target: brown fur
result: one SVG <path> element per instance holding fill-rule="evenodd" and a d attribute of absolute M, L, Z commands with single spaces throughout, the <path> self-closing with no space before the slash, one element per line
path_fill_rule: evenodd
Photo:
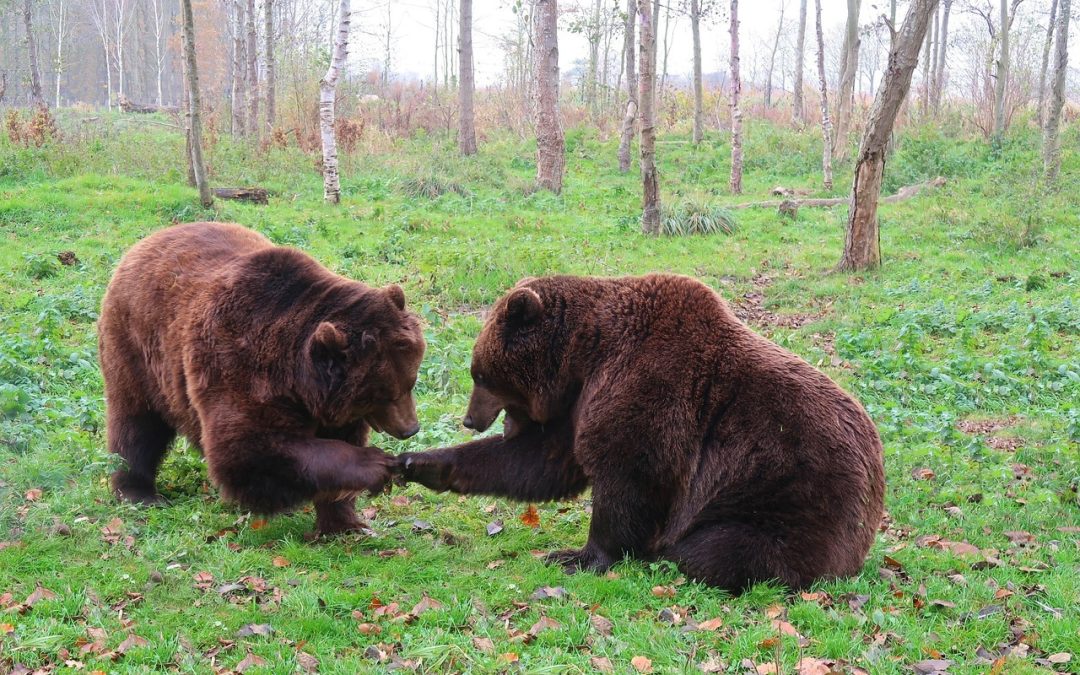
<path fill-rule="evenodd" d="M 688 576 L 736 592 L 757 581 L 775 579 L 797 589 L 819 579 L 859 573 L 883 513 L 884 481 L 881 446 L 875 427 L 861 406 L 820 371 L 744 326 L 715 292 L 693 279 L 669 274 L 617 279 L 558 277 L 525 280 L 496 303 L 474 347 L 472 369 L 474 389 L 465 425 L 483 431 L 505 410 L 504 434 L 441 450 L 403 456 L 405 477 L 437 490 L 500 495 L 523 500 L 560 499 L 593 487 L 593 513 L 586 547 L 551 555 L 570 569 L 604 570 L 623 557 L 674 560 Z"/>
<path fill-rule="evenodd" d="M 124 256 L 106 292 L 99 324 L 99 354 L 106 387 L 109 449 L 126 460 L 126 467 L 113 474 L 113 488 L 119 497 L 148 503 L 159 500 L 154 477 L 174 434 L 181 433 L 204 451 L 212 478 L 225 497 L 257 512 L 274 513 L 314 500 L 319 530 L 329 532 L 359 528 L 353 497 L 363 490 L 382 490 L 394 461 L 379 449 L 366 446 L 370 427 L 404 438 L 418 429 L 412 390 L 425 346 L 417 319 L 405 309 L 405 296 L 397 285 L 378 290 L 334 274 L 300 251 L 275 246 L 261 235 L 233 224 L 195 223 L 166 228 L 137 244 Z"/>

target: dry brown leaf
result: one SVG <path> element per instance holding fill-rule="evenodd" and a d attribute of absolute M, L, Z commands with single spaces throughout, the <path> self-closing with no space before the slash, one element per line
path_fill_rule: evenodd
<path fill-rule="evenodd" d="M 653 669 L 651 660 L 644 656 L 634 656 L 631 660 L 632 667 L 641 673 L 652 673 Z"/>
<path fill-rule="evenodd" d="M 607 618 L 597 614 L 592 614 L 590 617 L 590 622 L 594 629 L 602 635 L 608 636 L 611 635 L 613 627 L 613 622 Z"/>
<path fill-rule="evenodd" d="M 608 657 L 590 657 L 590 665 L 599 672 L 608 673 L 614 672 L 614 668 L 612 663 Z"/>
<path fill-rule="evenodd" d="M 535 636 L 545 630 L 553 630 L 561 628 L 561 624 L 558 622 L 546 616 L 541 616 L 539 620 L 529 628 L 529 634 Z"/>
<path fill-rule="evenodd" d="M 765 613 L 767 618 L 774 619 L 779 617 L 784 614 L 785 610 L 783 605 L 778 604 L 774 604 L 767 608 Z"/>
<path fill-rule="evenodd" d="M 420 600 L 412 609 L 410 613 L 414 616 L 418 616 L 427 611 L 433 609 L 439 609 L 443 607 L 443 604 L 436 600 L 430 597 L 425 593 Z"/>
<path fill-rule="evenodd" d="M 235 668 L 236 672 L 243 673 L 253 667 L 267 665 L 267 661 L 264 659 L 250 652 L 239 662 Z"/>
<path fill-rule="evenodd" d="M 26 501 L 34 502 L 39 500 L 43 495 L 43 491 L 38 488 L 31 488 L 25 492 L 24 496 Z"/>
<path fill-rule="evenodd" d="M 305 672 L 310 673 L 314 673 L 318 672 L 319 660 L 312 655 L 302 651 L 298 651 L 296 657 L 298 666 Z"/>
<path fill-rule="evenodd" d="M 830 662 L 810 657 L 803 657 L 796 665 L 796 671 L 798 675 L 829 675 L 832 671 Z"/>
<path fill-rule="evenodd" d="M 250 523 L 250 528 L 253 530 L 259 530 L 267 526 L 267 520 L 262 518 L 252 519 Z"/>
<path fill-rule="evenodd" d="M 916 480 L 932 480 L 936 474 L 930 469 L 926 467 L 921 467 L 912 471 L 912 477 Z"/>
<path fill-rule="evenodd" d="M 117 654 L 121 655 L 134 648 L 149 645 L 149 641 L 146 639 L 134 634 L 130 634 L 115 650 Z"/>
<path fill-rule="evenodd" d="M 473 637 L 472 641 L 474 648 L 484 653 L 493 653 L 495 648 L 493 640 L 486 637 Z"/>
<path fill-rule="evenodd" d="M 1072 658 L 1072 654 L 1067 652 L 1061 652 L 1052 654 L 1047 657 L 1047 661 L 1053 664 L 1060 664 L 1069 663 Z"/>
<path fill-rule="evenodd" d="M 535 504 L 529 504 L 525 511 L 521 514 L 520 519 L 526 526 L 535 528 L 540 526 L 540 518 Z"/>
<path fill-rule="evenodd" d="M 772 624 L 773 629 L 777 630 L 782 634 L 797 637 L 801 637 L 801 636 L 791 623 L 780 620 L 773 620 L 771 626 Z"/>
<path fill-rule="evenodd" d="M 519 661 L 519 657 L 517 653 L 511 652 L 507 652 L 509 653 L 504 653 L 499 656 L 499 660 L 508 663 L 515 663 Z"/>
<path fill-rule="evenodd" d="M 654 586 L 651 591 L 654 596 L 660 598 L 674 598 L 676 594 L 676 590 L 674 586 Z"/>
<path fill-rule="evenodd" d="M 43 600 L 49 600 L 58 598 L 57 594 L 39 585 L 35 589 L 26 599 L 23 604 L 26 608 L 30 608 L 35 604 Z"/>
<path fill-rule="evenodd" d="M 764 663 L 756 666 L 756 672 L 760 675 L 777 675 L 778 673 L 777 667 L 775 663 L 770 662 L 768 663 Z"/>
<path fill-rule="evenodd" d="M 722 618 L 718 617 L 697 623 L 697 630 L 708 631 L 714 631 L 722 627 L 723 623 Z"/>
<path fill-rule="evenodd" d="M 0 623 L 0 635 L 4 635 L 9 634 L 14 632 L 15 628 L 12 624 L 8 623 Z"/>
<path fill-rule="evenodd" d="M 360 623 L 357 628 L 361 634 L 368 635 L 376 635 L 381 633 L 382 629 L 379 625 L 372 623 Z"/>
<path fill-rule="evenodd" d="M 282 556 L 276 556 L 272 559 L 272 563 L 274 567 L 282 568 L 290 566 L 291 562 L 286 558 Z"/>

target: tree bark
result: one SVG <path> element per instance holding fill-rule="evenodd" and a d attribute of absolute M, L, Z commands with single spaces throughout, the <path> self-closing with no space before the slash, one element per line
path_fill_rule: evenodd
<path fill-rule="evenodd" d="M 1060 170 L 1061 156 L 1059 129 L 1065 98 L 1065 88 L 1068 65 L 1068 50 L 1067 46 L 1070 16 L 1070 0 L 1061 0 L 1057 20 L 1057 27 L 1054 76 L 1044 132 L 1043 145 L 1044 179 L 1047 184 L 1052 185 L 1057 182 L 1058 174 Z"/>
<path fill-rule="evenodd" d="M 628 172 L 631 164 L 631 146 L 634 133 L 638 104 L 637 92 L 638 86 L 635 64 L 635 29 L 637 10 L 636 0 L 627 0 L 627 10 L 625 26 L 624 55 L 627 91 L 627 101 L 621 131 L 621 137 L 618 152 L 619 171 L 623 173 Z"/>
<path fill-rule="evenodd" d="M 181 0 L 181 8 L 183 15 L 183 48 L 188 94 L 187 114 L 190 131 L 190 160 L 201 202 L 204 207 L 212 206 L 213 198 L 209 185 L 202 153 L 200 97 L 195 41 L 195 29 L 191 0 Z"/>
<path fill-rule="evenodd" d="M 233 75 L 231 93 L 232 130 L 234 134 L 243 135 L 247 134 L 246 115 L 246 95 L 245 86 L 246 78 L 246 42 L 244 38 L 245 14 L 245 0 L 234 0 L 234 27 L 232 53 Z"/>
<path fill-rule="evenodd" d="M 860 41 L 858 35 L 858 26 L 860 6 L 860 0 L 847 0 L 848 11 L 843 46 L 839 85 L 837 93 L 837 116 L 833 152 L 835 159 L 845 159 L 848 148 L 851 123 L 853 113 L 855 81 L 858 68 L 858 56 Z"/>
<path fill-rule="evenodd" d="M 274 33 L 273 0 L 263 0 L 264 4 L 265 78 L 266 125 L 269 133 L 274 127 L 276 114 L 276 80 L 274 46 L 275 38 Z"/>
<path fill-rule="evenodd" d="M 857 159 L 849 209 L 844 251 L 837 269 L 847 271 L 861 270 L 878 267 L 881 261 L 877 211 L 887 155 L 887 147 L 898 112 L 907 95 L 930 19 L 937 5 L 937 0 L 912 0 L 906 17 L 890 48 L 889 59 L 882 83 L 876 96 Z"/>
<path fill-rule="evenodd" d="M 459 53 L 459 104 L 460 108 L 459 125 L 459 148 L 462 155 L 476 155 L 477 148 L 474 117 L 474 82 L 472 32 L 472 0 L 460 0 Z"/>
<path fill-rule="evenodd" d="M 743 157 L 742 148 L 742 114 L 740 106 L 741 82 L 739 67 L 739 37 L 738 0 L 731 0 L 729 34 L 730 32 L 730 55 L 731 87 L 730 100 L 732 133 L 731 144 L 731 164 L 729 184 L 729 188 L 732 194 L 742 194 L 742 184 Z"/>
<path fill-rule="evenodd" d="M 934 77 L 934 89 L 932 97 L 932 107 L 936 116 L 940 111 L 946 76 L 945 61 L 947 53 L 949 17 L 953 0 L 943 0 L 942 18 L 938 34 L 938 46 L 936 62 L 936 73 Z"/>
<path fill-rule="evenodd" d="M 324 198 L 327 203 L 336 204 L 340 202 L 340 192 L 337 150 L 335 132 L 335 106 L 336 88 L 340 73 L 346 63 L 348 44 L 350 17 L 350 0 L 339 0 L 337 24 L 329 68 L 320 83 L 320 126 L 323 155 Z"/>
<path fill-rule="evenodd" d="M 996 74 L 994 119 L 993 136 L 999 140 L 1006 128 L 1006 111 L 1005 100 L 1009 66 L 1009 23 L 1008 0 L 1000 0 L 1000 51 L 996 66 Z"/>
<path fill-rule="evenodd" d="M 29 64 L 30 91 L 33 105 L 37 107 L 48 107 L 43 95 L 37 57 L 37 48 L 33 25 L 32 4 L 31 0 L 24 0 L 23 9 L 23 15 Z"/>
<path fill-rule="evenodd" d="M 558 109 L 559 77 L 557 26 L 558 14 L 557 0 L 535 0 L 536 13 L 534 42 L 537 46 L 536 63 L 537 165 L 536 183 L 540 188 L 549 190 L 557 194 L 561 192 L 565 165 L 565 142 Z"/>
<path fill-rule="evenodd" d="M 247 63 L 247 81 L 246 85 L 248 98 L 248 105 L 247 118 L 249 133 L 258 141 L 261 130 L 258 123 L 259 99 L 258 66 L 258 44 L 255 0 L 247 0 L 247 43 L 246 47 Z"/>
<path fill-rule="evenodd" d="M 56 34 L 57 44 L 55 68 L 55 90 L 54 105 L 58 110 L 61 106 L 61 83 L 64 70 L 64 42 L 66 27 L 65 29 L 66 10 L 63 0 L 58 0 L 57 21 L 57 29 Z"/>
<path fill-rule="evenodd" d="M 703 103 L 702 64 L 700 30 L 700 0 L 690 0 L 691 25 L 692 29 L 694 113 L 692 141 L 694 145 L 699 145 L 703 138 Z"/>
<path fill-rule="evenodd" d="M 1050 55 L 1053 42 L 1054 33 L 1056 26 L 1056 16 L 1058 4 L 1058 0 L 1051 0 L 1051 5 L 1046 38 L 1044 45 L 1039 79 L 1037 103 L 1038 107 L 1037 112 L 1038 119 L 1040 126 L 1044 126 L 1046 105 L 1045 92 L 1045 87 Z"/>
<path fill-rule="evenodd" d="M 162 77 L 163 73 L 166 51 L 163 47 L 162 42 L 163 35 L 166 23 L 165 8 L 161 0 L 152 0 L 151 6 L 154 14 L 153 18 L 154 22 L 154 40 L 156 75 L 156 102 L 159 107 L 164 106 L 163 99 Z"/>
<path fill-rule="evenodd" d="M 800 8 L 799 23 L 797 32 L 795 74 L 793 89 L 793 100 L 792 117 L 794 123 L 801 124 L 805 117 L 805 108 L 803 92 L 804 86 L 804 67 L 805 35 L 807 12 L 807 0 L 800 0 Z"/>
<path fill-rule="evenodd" d="M 641 132 L 640 147 L 641 174 L 643 186 L 643 199 L 642 230 L 644 234 L 657 236 L 660 232 L 660 198 L 658 184 L 658 174 L 655 163 L 655 113 L 654 108 L 656 88 L 656 43 L 653 0 L 641 0 L 638 5 L 638 14 L 640 33 L 640 61 L 641 69 L 639 83 L 640 117 Z"/>
<path fill-rule="evenodd" d="M 815 0 L 817 51 L 817 64 L 819 83 L 823 141 L 823 158 L 822 162 L 823 174 L 823 185 L 826 190 L 832 190 L 833 184 L 832 167 L 831 163 L 832 155 L 832 124 L 830 119 L 827 92 L 827 82 L 824 61 L 824 47 L 821 17 L 821 0 Z"/>
<path fill-rule="evenodd" d="M 931 85 L 930 81 L 931 77 L 931 53 L 933 49 L 933 35 L 928 21 L 928 28 L 924 40 L 922 62 L 923 69 L 922 76 L 922 89 L 920 107 L 921 113 L 924 118 L 929 114 L 929 106 Z"/>
<path fill-rule="evenodd" d="M 786 7 L 786 2 L 782 2 L 779 15 L 777 31 L 773 46 L 771 50 L 768 65 L 766 82 L 764 92 L 764 105 L 767 109 L 772 107 L 773 76 L 775 63 L 775 59 L 778 49 L 784 26 L 784 15 Z"/>

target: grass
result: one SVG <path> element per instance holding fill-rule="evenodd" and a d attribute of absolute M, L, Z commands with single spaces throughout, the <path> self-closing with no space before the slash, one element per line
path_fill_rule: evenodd
<path fill-rule="evenodd" d="M 60 119 L 69 141 L 31 149 L 0 145 L 0 607 L 0 666 L 134 672 L 251 668 L 250 672 L 382 672 L 391 667 L 430 672 L 591 672 L 609 662 L 616 672 L 635 672 L 648 659 L 654 672 L 690 672 L 702 664 L 724 672 L 795 671 L 800 658 L 827 660 L 842 672 L 902 673 L 931 658 L 950 661 L 949 673 L 981 673 L 1007 651 L 999 672 L 1076 671 L 1080 662 L 1080 503 L 1080 227 L 1073 197 L 1080 187 L 1077 127 L 1068 130 L 1062 190 L 1046 193 L 1037 186 L 1038 134 L 1021 128 L 997 149 L 929 127 L 905 132 L 889 165 L 886 191 L 942 173 L 950 183 L 911 201 L 882 207 L 884 268 L 860 275 L 831 274 L 842 244 L 843 209 L 802 209 L 794 223 L 765 210 L 736 211 L 737 228 L 727 234 L 650 238 L 638 234 L 639 186 L 635 174 L 617 174 L 614 144 L 579 130 L 568 131 L 568 175 L 562 196 L 532 191 L 533 149 L 515 138 L 488 138 L 477 158 L 460 159 L 446 138 L 400 140 L 385 152 L 344 158 L 342 206 L 325 206 L 311 159 L 290 148 L 260 155 L 223 137 L 209 153 L 216 185 L 265 185 L 273 194 L 268 207 L 223 202 L 204 211 L 183 181 L 179 136 L 106 116 L 95 125 Z M 468 361 L 481 310 L 522 276 L 551 273 L 634 274 L 660 270 L 692 274 L 720 290 L 759 331 L 822 368 L 862 400 L 883 434 L 888 478 L 888 520 L 858 578 L 822 583 L 804 595 L 763 584 L 736 599 L 687 580 L 666 564 L 623 563 L 607 576 L 567 575 L 537 559 L 537 552 L 584 543 L 589 500 L 538 505 L 539 526 L 524 521 L 525 506 L 494 499 L 435 495 L 414 486 L 363 502 L 374 534 L 308 543 L 311 512 L 259 521 L 218 500 L 199 455 L 182 442 L 166 461 L 160 481 L 170 506 L 145 509 L 114 503 L 106 484 L 115 460 L 106 453 L 94 324 L 104 287 L 121 253 L 143 235 L 173 222 L 207 218 L 240 222 L 310 252 L 334 270 L 374 284 L 401 282 L 424 323 L 429 346 L 417 388 L 423 432 L 406 442 L 374 438 L 391 451 L 418 450 L 467 439 L 459 423 L 469 391 Z M 751 199 L 778 185 L 819 191 L 817 136 L 750 123 L 746 143 L 745 191 Z M 664 143 L 659 158 L 664 200 L 718 210 L 741 199 L 726 195 L 728 146 L 714 134 L 697 150 L 684 142 Z M 76 254 L 72 265 L 56 259 L 65 250 Z M 545 586 L 555 597 L 533 598 Z"/>

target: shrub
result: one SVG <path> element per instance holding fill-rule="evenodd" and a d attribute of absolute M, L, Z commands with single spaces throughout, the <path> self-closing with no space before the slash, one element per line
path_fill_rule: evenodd
<path fill-rule="evenodd" d="M 736 225 L 734 215 L 728 210 L 715 205 L 686 200 L 672 207 L 662 207 L 661 222 L 661 234 L 672 236 L 683 236 L 697 234 L 733 234 Z"/>

